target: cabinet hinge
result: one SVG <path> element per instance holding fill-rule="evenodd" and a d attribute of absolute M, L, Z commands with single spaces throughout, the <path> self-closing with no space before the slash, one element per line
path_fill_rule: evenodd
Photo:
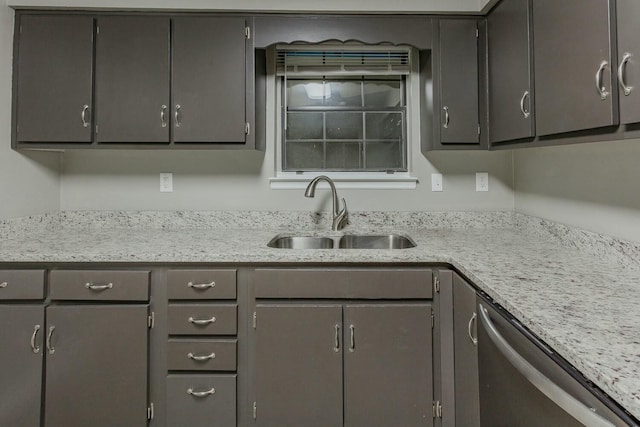
<path fill-rule="evenodd" d="M 433 411 L 433 418 L 442 418 L 442 406 L 440 400 L 433 402 L 433 407 L 432 405 Z"/>
<path fill-rule="evenodd" d="M 95 133 L 98 134 L 98 125 L 96 125 L 95 128 Z"/>
<path fill-rule="evenodd" d="M 433 285 L 434 287 L 434 291 L 435 293 L 439 293 L 440 291 L 440 283 L 439 278 L 437 275 L 435 278 L 434 276 L 434 281 Z"/>
<path fill-rule="evenodd" d="M 435 327 L 435 317 L 434 312 L 432 307 L 431 310 L 431 328 L 434 329 Z"/>
<path fill-rule="evenodd" d="M 253 405 L 253 419 L 256 420 L 257 418 L 257 404 L 254 400 Z"/>
<path fill-rule="evenodd" d="M 20 34 L 22 34 L 22 25 L 21 23 L 19 30 Z"/>
<path fill-rule="evenodd" d="M 477 131 L 478 135 L 481 135 L 481 129 L 480 124 L 478 124 Z"/>
<path fill-rule="evenodd" d="M 246 39 L 250 39 L 251 37 L 251 30 L 249 26 L 246 26 L 245 29 L 245 37 Z"/>
<path fill-rule="evenodd" d="M 253 315 L 252 324 L 254 329 L 256 329 L 257 323 L 257 314 L 254 310 Z"/>
<path fill-rule="evenodd" d="M 156 313 L 152 312 L 148 315 L 148 321 L 147 325 L 149 329 L 153 329 L 155 325 L 155 314 Z"/>
<path fill-rule="evenodd" d="M 248 123 L 245 123 L 245 134 L 248 135 L 250 134 L 250 123 L 246 122 Z"/>
<path fill-rule="evenodd" d="M 98 24 L 96 27 L 96 34 L 97 36 L 100 32 L 100 28 Z"/>
<path fill-rule="evenodd" d="M 476 28 L 476 38 L 479 38 L 479 30 L 480 29 Z"/>
<path fill-rule="evenodd" d="M 150 421 L 154 419 L 154 406 L 153 402 L 151 402 L 148 407 L 147 410 L 147 419 Z"/>

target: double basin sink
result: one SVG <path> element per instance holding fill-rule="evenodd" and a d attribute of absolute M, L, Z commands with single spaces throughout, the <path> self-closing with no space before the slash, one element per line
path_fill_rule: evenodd
<path fill-rule="evenodd" d="M 398 234 L 388 234 L 364 235 L 349 234 L 335 237 L 327 236 L 289 236 L 279 235 L 275 237 L 266 245 L 273 248 L 290 249 L 405 249 L 415 247 L 416 243 L 410 238 L 406 236 Z"/>

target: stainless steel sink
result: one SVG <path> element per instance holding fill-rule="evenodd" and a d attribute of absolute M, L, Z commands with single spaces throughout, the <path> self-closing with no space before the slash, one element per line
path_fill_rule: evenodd
<path fill-rule="evenodd" d="M 411 248 L 416 246 L 415 242 L 410 238 L 399 234 L 373 235 L 363 235 L 350 234 L 346 235 L 332 237 L 320 236 L 276 236 L 266 245 L 273 248 L 292 249 L 397 249 L 402 249 Z"/>

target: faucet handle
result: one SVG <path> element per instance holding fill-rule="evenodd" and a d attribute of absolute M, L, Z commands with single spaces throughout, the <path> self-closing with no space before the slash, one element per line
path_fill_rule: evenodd
<path fill-rule="evenodd" d="M 346 200 L 342 197 L 342 209 L 339 211 L 338 216 L 338 220 L 337 229 L 341 229 L 349 223 L 349 220 L 347 206 Z"/>

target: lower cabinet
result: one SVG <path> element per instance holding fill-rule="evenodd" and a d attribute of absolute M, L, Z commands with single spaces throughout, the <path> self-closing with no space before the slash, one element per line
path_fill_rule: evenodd
<path fill-rule="evenodd" d="M 167 421 L 166 426 L 171 427 L 185 426 L 194 427 L 219 427 L 236 426 L 236 375 L 191 375 L 172 374 L 167 376 Z"/>

